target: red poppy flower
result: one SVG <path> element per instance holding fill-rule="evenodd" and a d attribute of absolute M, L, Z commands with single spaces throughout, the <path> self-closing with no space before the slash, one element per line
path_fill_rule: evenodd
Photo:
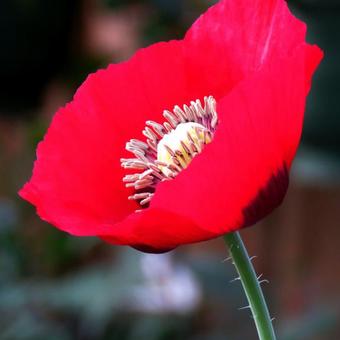
<path fill-rule="evenodd" d="M 43 141 L 39 145 L 32 178 L 20 192 L 20 196 L 35 205 L 41 218 L 71 234 L 81 236 L 95 235 L 113 244 L 129 245 L 145 251 L 157 252 L 172 249 L 178 245 L 210 239 L 255 223 L 280 204 L 286 192 L 290 167 L 300 139 L 306 97 L 310 88 L 312 74 L 323 56 L 320 49 L 305 42 L 306 25 L 291 15 L 284 0 L 224 0 L 212 7 L 194 23 L 182 40 L 159 43 L 138 51 L 129 61 L 112 65 L 89 76 L 75 94 L 73 101 L 57 112 Z"/>

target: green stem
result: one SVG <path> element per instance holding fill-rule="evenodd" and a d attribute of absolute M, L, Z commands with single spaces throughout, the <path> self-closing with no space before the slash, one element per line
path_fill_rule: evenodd
<path fill-rule="evenodd" d="M 225 242 L 228 246 L 230 251 L 231 257 L 239 275 L 243 287 L 247 297 L 252 314 L 254 319 L 258 334 L 260 340 L 275 340 L 276 338 L 267 306 L 259 283 L 253 266 L 249 258 L 249 256 L 241 238 L 239 232 L 226 234 L 224 237 Z"/>

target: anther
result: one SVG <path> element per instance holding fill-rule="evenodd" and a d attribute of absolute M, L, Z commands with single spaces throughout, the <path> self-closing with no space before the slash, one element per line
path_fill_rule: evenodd
<path fill-rule="evenodd" d="M 165 120 L 162 124 L 148 120 L 144 129 L 142 132 L 146 139 L 145 142 L 135 139 L 131 139 L 126 145 L 126 150 L 132 153 L 135 158 L 121 158 L 121 166 L 126 169 L 136 169 L 137 173 L 127 175 L 122 179 L 127 187 L 134 188 L 137 192 L 127 198 L 138 201 L 141 206 L 145 207 L 151 200 L 158 183 L 166 180 L 170 180 L 177 176 L 181 171 L 187 167 L 195 156 L 202 151 L 205 145 L 211 142 L 217 125 L 216 103 L 214 97 L 204 97 L 204 104 L 198 99 L 189 103 L 191 105 L 175 106 L 172 112 L 167 110 L 163 110 L 163 116 Z"/>

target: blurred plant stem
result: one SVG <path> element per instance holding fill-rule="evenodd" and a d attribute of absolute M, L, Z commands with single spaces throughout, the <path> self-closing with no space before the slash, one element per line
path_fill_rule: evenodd
<path fill-rule="evenodd" d="M 243 242 L 239 233 L 235 232 L 224 235 L 224 240 L 229 249 L 231 258 L 239 275 L 239 278 L 242 283 L 243 288 L 246 294 L 247 298 L 257 330 L 258 334 L 260 340 L 275 340 L 276 338 L 266 302 L 255 271 Z"/>

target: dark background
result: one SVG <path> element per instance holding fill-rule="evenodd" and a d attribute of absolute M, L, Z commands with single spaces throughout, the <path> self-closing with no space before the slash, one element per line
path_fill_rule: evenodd
<path fill-rule="evenodd" d="M 69 99 L 88 73 L 108 64 L 126 59 L 139 48 L 160 40 L 180 38 L 191 24 L 213 1 L 201 0 L 182 1 L 176 0 L 125 1 L 120 0 L 0 0 L 0 323 L 0 339 L 85 339 L 150 340 L 187 339 L 191 340 L 256 339 L 256 334 L 249 310 L 238 310 L 247 304 L 239 281 L 229 282 L 236 276 L 232 263 L 222 261 L 228 256 L 221 239 L 183 247 L 167 255 L 145 255 L 129 248 L 113 247 L 94 238 L 75 238 L 59 231 L 41 221 L 35 214 L 33 207 L 19 199 L 16 192 L 30 176 L 37 143 L 42 137 L 54 112 Z M 335 0 L 296 0 L 288 2 L 294 13 L 308 23 L 310 41 L 319 45 L 325 52 L 325 57 L 314 78 L 313 88 L 308 101 L 303 139 L 292 173 L 290 189 L 283 205 L 261 223 L 242 232 L 251 255 L 258 255 L 254 261 L 257 271 L 270 281 L 264 287 L 279 339 L 340 340 L 340 185 L 340 111 L 339 107 L 340 81 L 340 2 Z"/>

